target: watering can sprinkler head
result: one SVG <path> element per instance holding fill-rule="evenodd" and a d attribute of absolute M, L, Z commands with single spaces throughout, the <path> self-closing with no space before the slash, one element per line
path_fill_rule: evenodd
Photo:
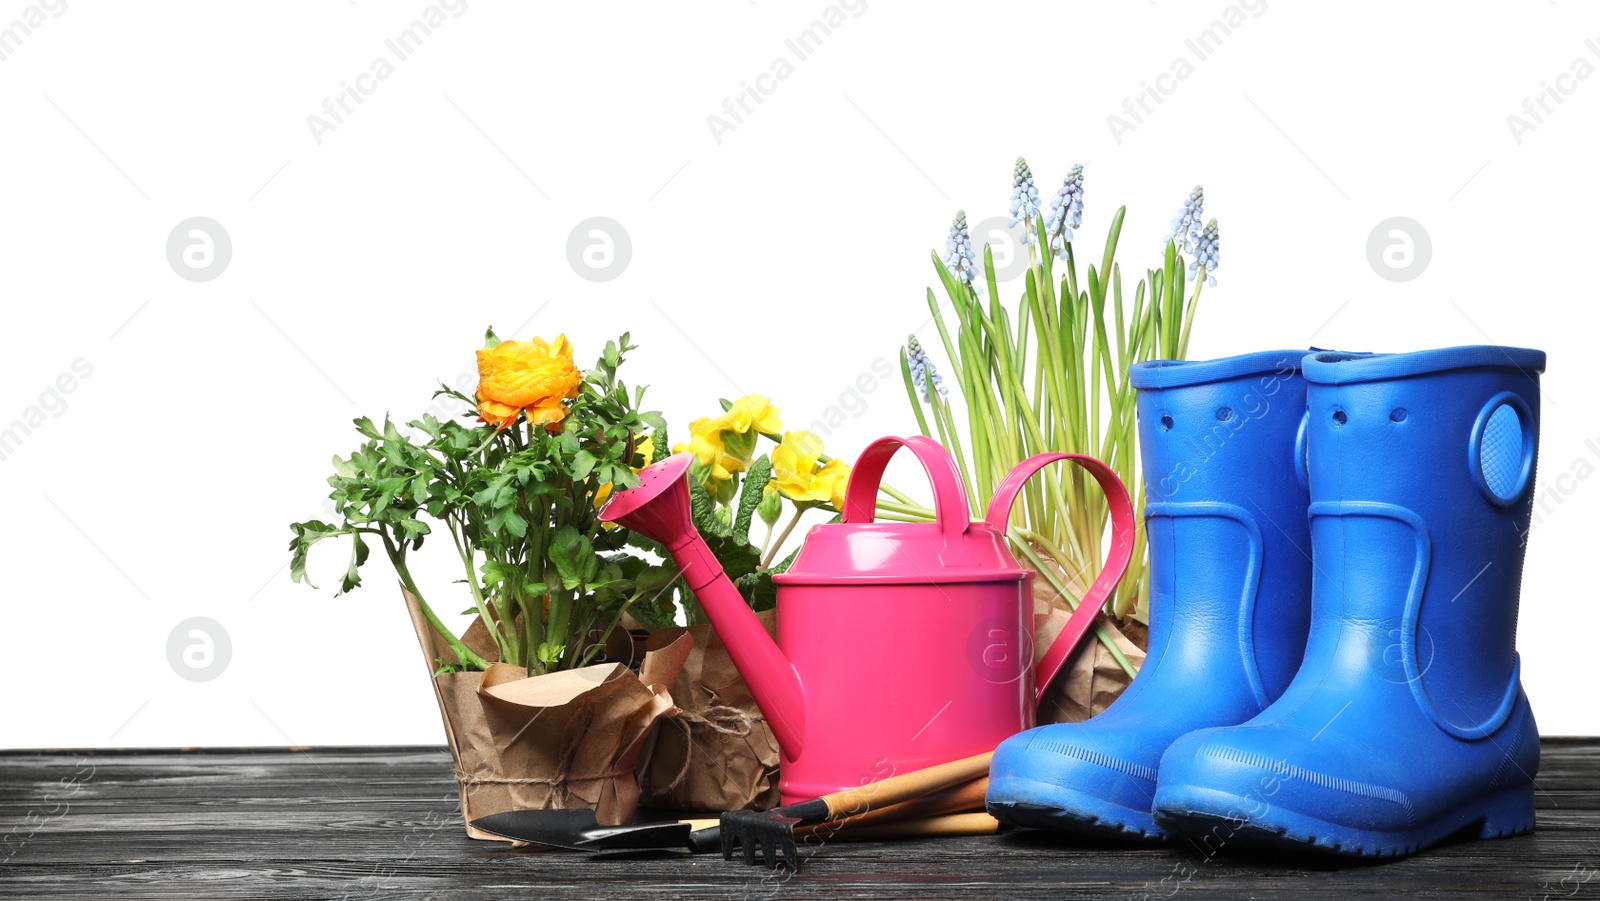
<path fill-rule="evenodd" d="M 723 571 L 722 566 L 693 525 L 688 478 L 694 455 L 681 452 L 639 471 L 639 486 L 614 492 L 600 512 L 600 521 L 618 524 L 662 545 L 680 568 L 682 578 L 708 614 L 786 754 L 794 758 L 803 746 L 805 710 L 798 674 Z"/>
<path fill-rule="evenodd" d="M 670 548 L 683 543 L 689 537 L 697 534 L 692 522 L 690 499 L 686 475 L 694 459 L 692 454 L 682 452 L 639 471 L 639 486 L 613 493 L 599 513 L 601 522 L 615 523 Z"/>

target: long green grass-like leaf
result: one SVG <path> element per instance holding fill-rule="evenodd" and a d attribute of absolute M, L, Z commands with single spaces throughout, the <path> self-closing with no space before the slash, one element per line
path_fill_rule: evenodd
<path fill-rule="evenodd" d="M 905 388 L 918 424 L 920 434 L 927 438 L 931 436 L 922 408 L 922 404 L 912 377 L 907 354 L 902 350 L 898 355 Z"/>

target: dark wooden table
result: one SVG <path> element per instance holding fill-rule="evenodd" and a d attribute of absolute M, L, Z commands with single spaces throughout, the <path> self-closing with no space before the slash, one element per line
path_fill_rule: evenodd
<path fill-rule="evenodd" d="M 0 752 L 0 898 L 426 898 L 447 899 L 663 897 L 908 898 L 1340 898 L 1358 896 L 1600 898 L 1600 739 L 1547 739 L 1538 781 L 1539 822 L 1535 834 L 1514 839 L 1454 843 L 1399 862 L 1374 864 L 1202 855 L 1192 848 L 1134 849 L 1055 842 L 1038 833 L 1018 832 L 998 837 L 825 845 L 794 878 L 702 855 L 607 861 L 570 853 L 521 851 L 464 837 L 447 752 L 438 748 L 117 752 Z"/>

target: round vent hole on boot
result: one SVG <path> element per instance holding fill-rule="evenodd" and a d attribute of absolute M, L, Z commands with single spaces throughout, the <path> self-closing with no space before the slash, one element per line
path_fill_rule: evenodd
<path fill-rule="evenodd" d="M 1217 420 L 1225 422 L 1231 420 L 1233 413 L 1231 407 L 1224 407 L 1218 408 L 1215 415 Z"/>
<path fill-rule="evenodd" d="M 1332 420 L 1338 425 L 1342 426 L 1347 422 L 1348 418 L 1346 413 L 1342 410 L 1335 410 L 1332 415 Z"/>
<path fill-rule="evenodd" d="M 1489 416 L 1483 427 L 1478 443 L 1478 459 L 1483 482 L 1494 496 L 1502 501 L 1512 501 L 1522 490 L 1524 479 L 1525 440 L 1523 419 L 1518 410 L 1508 403 L 1501 403 Z"/>
<path fill-rule="evenodd" d="M 1396 408 L 1390 413 L 1390 420 L 1396 423 L 1404 422 L 1408 416 L 1408 411 L 1404 408 Z"/>
<path fill-rule="evenodd" d="M 1169 430 L 1173 427 L 1174 423 L 1173 417 L 1169 414 L 1161 416 L 1160 423 L 1163 430 Z"/>

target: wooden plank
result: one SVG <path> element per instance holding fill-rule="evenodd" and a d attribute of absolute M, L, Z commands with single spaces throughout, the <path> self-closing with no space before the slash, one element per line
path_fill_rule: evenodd
<path fill-rule="evenodd" d="M 1455 843 L 1402 861 L 1380 864 L 1200 855 L 1193 848 L 1139 849 L 1061 841 L 1040 833 L 888 843 L 832 843 L 819 849 L 798 878 L 701 855 L 609 860 L 568 853 L 521 851 L 464 838 L 447 754 L 442 748 L 258 749 L 176 751 L 0 752 L 0 898 L 386 898 L 483 899 L 516 895 L 557 899 L 782 897 L 789 898 L 1246 898 L 1392 896 L 1443 898 L 1600 896 L 1600 739 L 1546 740 L 1538 783 L 1539 829 L 1531 836 L 1498 841 Z"/>

